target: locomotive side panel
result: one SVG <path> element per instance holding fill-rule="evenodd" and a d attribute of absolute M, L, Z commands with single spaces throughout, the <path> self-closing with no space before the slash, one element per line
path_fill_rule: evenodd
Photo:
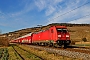
<path fill-rule="evenodd" d="M 40 40 L 46 41 L 50 40 L 50 35 L 49 30 L 47 30 L 40 33 Z"/>
<path fill-rule="evenodd" d="M 52 27 L 51 27 L 47 30 L 41 32 L 35 33 L 33 34 L 32 41 L 35 42 L 48 42 L 55 43 L 57 40 L 57 34 L 56 27 L 54 26 Z"/>
<path fill-rule="evenodd" d="M 32 42 L 45 42 L 49 40 L 50 39 L 49 35 L 50 37 L 49 32 L 49 30 L 47 30 L 42 32 L 36 33 L 34 33 L 32 37 Z"/>

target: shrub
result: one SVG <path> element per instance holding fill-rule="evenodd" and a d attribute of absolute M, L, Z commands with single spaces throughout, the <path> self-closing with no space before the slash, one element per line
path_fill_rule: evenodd
<path fill-rule="evenodd" d="M 0 45 L 3 46 L 9 46 L 9 43 L 8 38 L 4 37 L 0 37 Z"/>
<path fill-rule="evenodd" d="M 86 38 L 82 38 L 82 41 L 86 42 L 88 40 Z"/>

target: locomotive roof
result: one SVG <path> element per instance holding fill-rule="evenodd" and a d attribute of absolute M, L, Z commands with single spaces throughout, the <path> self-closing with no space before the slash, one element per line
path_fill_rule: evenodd
<path fill-rule="evenodd" d="M 40 32 L 34 32 L 35 34 L 46 31 L 47 30 L 52 27 L 59 28 L 66 28 L 66 26 L 50 26 L 48 29 L 39 31 Z"/>

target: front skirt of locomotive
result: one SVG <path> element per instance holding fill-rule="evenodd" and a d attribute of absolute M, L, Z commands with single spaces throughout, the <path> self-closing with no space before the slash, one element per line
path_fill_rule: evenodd
<path fill-rule="evenodd" d="M 57 42 L 56 43 L 60 46 L 65 45 L 66 46 L 70 45 L 71 41 L 72 40 L 57 40 Z"/>

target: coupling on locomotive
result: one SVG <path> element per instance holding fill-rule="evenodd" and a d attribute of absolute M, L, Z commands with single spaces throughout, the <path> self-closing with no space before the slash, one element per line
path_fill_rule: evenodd
<path fill-rule="evenodd" d="M 43 31 L 32 33 L 26 34 L 28 35 L 23 36 L 11 41 L 11 42 L 15 42 L 16 40 L 16 43 L 23 43 L 32 44 L 42 45 L 46 46 L 44 45 L 55 46 L 61 46 L 68 47 L 66 46 L 70 45 L 71 41 L 70 39 L 70 35 L 68 31 L 66 26 L 52 26 L 48 29 Z"/>

